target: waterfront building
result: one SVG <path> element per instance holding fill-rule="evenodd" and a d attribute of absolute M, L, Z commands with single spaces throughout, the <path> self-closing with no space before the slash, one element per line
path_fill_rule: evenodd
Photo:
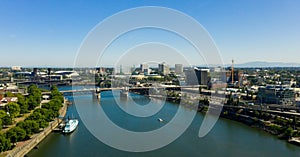
<path fill-rule="evenodd" d="M 258 101 L 262 103 L 271 104 L 289 105 L 293 105 L 295 102 L 295 93 L 293 89 L 288 87 L 289 86 L 275 85 L 268 85 L 264 87 L 259 87 L 258 92 Z"/>

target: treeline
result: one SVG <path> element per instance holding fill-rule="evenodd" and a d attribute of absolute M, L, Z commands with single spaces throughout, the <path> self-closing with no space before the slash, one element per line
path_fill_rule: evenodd
<path fill-rule="evenodd" d="M 49 103 L 44 104 L 39 108 L 35 109 L 33 113 L 23 121 L 16 124 L 16 126 L 10 129 L 5 133 L 4 134 L 0 133 L 0 151 L 2 152 L 3 151 L 10 150 L 15 144 L 17 142 L 29 139 L 31 135 L 32 135 L 39 132 L 44 128 L 48 126 L 49 122 L 53 121 L 55 118 L 59 116 L 59 110 L 62 106 L 64 99 L 62 95 L 54 85 L 51 89 L 51 99 Z M 39 89 L 35 86 L 33 85 L 28 88 L 29 95 L 24 100 L 23 105 L 28 105 L 27 112 L 32 108 L 33 109 L 39 105 L 41 100 L 41 93 Z M 20 108 L 20 113 L 21 111 L 21 106 L 19 106 Z M 19 101 L 18 104 L 16 105 L 19 105 Z"/>
<path fill-rule="evenodd" d="M 244 110 L 238 113 L 238 111 L 231 110 L 224 111 L 224 107 L 221 116 L 226 118 L 233 119 L 239 121 L 243 121 L 243 117 L 240 116 L 242 115 L 246 115 L 254 119 L 255 120 L 249 123 L 249 124 L 253 126 L 257 126 L 265 130 L 266 131 L 278 136 L 283 139 L 289 139 L 292 137 L 300 137 L 300 133 L 299 129 L 300 125 L 299 119 L 295 116 L 294 117 L 290 119 L 283 117 L 282 117 L 268 113 L 256 111 L 248 111 Z M 259 121 L 259 120 L 263 120 L 264 122 Z"/>
<path fill-rule="evenodd" d="M 12 125 L 13 123 L 13 118 L 15 118 L 23 114 L 27 113 L 35 108 L 39 105 L 40 105 L 42 94 L 40 89 L 35 85 L 30 85 L 27 90 L 28 90 L 28 96 L 24 97 L 22 94 L 18 93 L 19 94 L 14 94 L 9 92 L 4 96 L 9 97 L 16 97 L 18 98 L 18 102 L 17 103 L 11 102 L 7 104 L 4 108 L 4 110 L 0 110 L 0 128 L 1 130 L 3 126 L 8 125 Z"/>

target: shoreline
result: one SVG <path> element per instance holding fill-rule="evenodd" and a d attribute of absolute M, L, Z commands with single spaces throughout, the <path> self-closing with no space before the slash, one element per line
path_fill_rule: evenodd
<path fill-rule="evenodd" d="M 56 119 L 49 123 L 49 125 L 39 133 L 32 135 L 32 136 L 29 140 L 17 142 L 17 147 L 16 145 L 13 149 L 6 152 L 3 152 L 3 155 L 7 157 L 14 157 L 25 156 L 33 149 L 51 133 L 62 121 L 62 119 L 58 118 L 56 118 Z M 63 106 L 60 110 L 59 113 L 60 113 L 59 117 L 63 117 L 66 115 L 68 103 L 66 102 L 68 102 L 64 97 L 64 101 Z M 18 145 L 19 143 L 19 147 Z"/>
<path fill-rule="evenodd" d="M 284 140 L 289 143 L 298 146 L 300 146 L 300 137 L 296 137 L 284 138 L 282 134 L 279 134 L 271 128 L 272 125 L 276 125 L 277 124 L 269 123 L 261 119 L 257 119 L 256 117 L 253 117 L 246 115 L 236 113 L 228 112 L 228 110 L 224 110 L 224 108 L 222 108 L 222 110 L 220 114 L 220 117 L 223 118 L 241 123 L 250 127 L 259 129 L 260 130 L 264 131 L 267 133 L 277 137 L 278 139 L 283 140 Z M 199 103 L 198 105 L 197 112 L 206 114 L 208 112 L 207 108 L 209 107 L 205 105 Z M 166 98 L 166 101 L 177 104 L 179 104 L 181 100 L 179 99 L 172 98 L 168 97 L 170 98 Z M 139 93 L 135 92 L 136 94 L 140 94 L 149 97 L 149 98 L 160 99 L 160 97 L 146 95 L 146 94 Z M 189 105 L 184 105 L 184 107 L 190 108 Z M 226 113 L 227 111 L 227 114 L 223 114 Z"/>

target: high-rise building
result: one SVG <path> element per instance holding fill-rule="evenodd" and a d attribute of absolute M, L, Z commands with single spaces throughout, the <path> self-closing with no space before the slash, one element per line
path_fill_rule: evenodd
<path fill-rule="evenodd" d="M 150 72 L 149 65 L 147 64 L 141 64 L 140 66 L 141 72 L 145 74 L 146 75 L 150 74 Z"/>
<path fill-rule="evenodd" d="M 209 81 L 208 74 L 209 76 L 209 69 L 201 69 L 195 68 L 195 72 L 198 80 L 198 84 L 201 85 L 208 85 Z"/>
<path fill-rule="evenodd" d="M 162 64 L 158 64 L 158 73 L 164 75 L 168 75 L 170 72 L 169 64 L 168 66 L 164 61 Z"/>
<path fill-rule="evenodd" d="M 202 69 L 194 68 L 194 69 L 186 71 L 185 73 L 186 77 L 186 83 L 189 85 L 208 85 L 209 81 L 209 69 Z"/>
<path fill-rule="evenodd" d="M 183 72 L 183 65 L 181 64 L 175 64 L 175 72 L 177 75 L 181 75 Z"/>
<path fill-rule="evenodd" d="M 32 76 L 35 77 L 37 77 L 38 73 L 38 69 L 37 68 L 33 68 Z"/>
<path fill-rule="evenodd" d="M 51 75 L 51 68 L 48 68 L 47 73 L 47 75 Z"/>
<path fill-rule="evenodd" d="M 186 70 L 185 73 L 185 81 L 187 85 L 198 85 L 198 80 L 195 72 L 194 69 L 188 69 L 190 70 Z"/>

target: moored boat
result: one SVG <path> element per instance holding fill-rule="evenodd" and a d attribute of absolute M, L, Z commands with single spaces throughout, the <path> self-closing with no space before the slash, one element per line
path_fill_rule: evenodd
<path fill-rule="evenodd" d="M 77 119 L 71 119 L 67 121 L 63 130 L 63 133 L 70 133 L 74 131 L 77 127 L 79 122 Z"/>

